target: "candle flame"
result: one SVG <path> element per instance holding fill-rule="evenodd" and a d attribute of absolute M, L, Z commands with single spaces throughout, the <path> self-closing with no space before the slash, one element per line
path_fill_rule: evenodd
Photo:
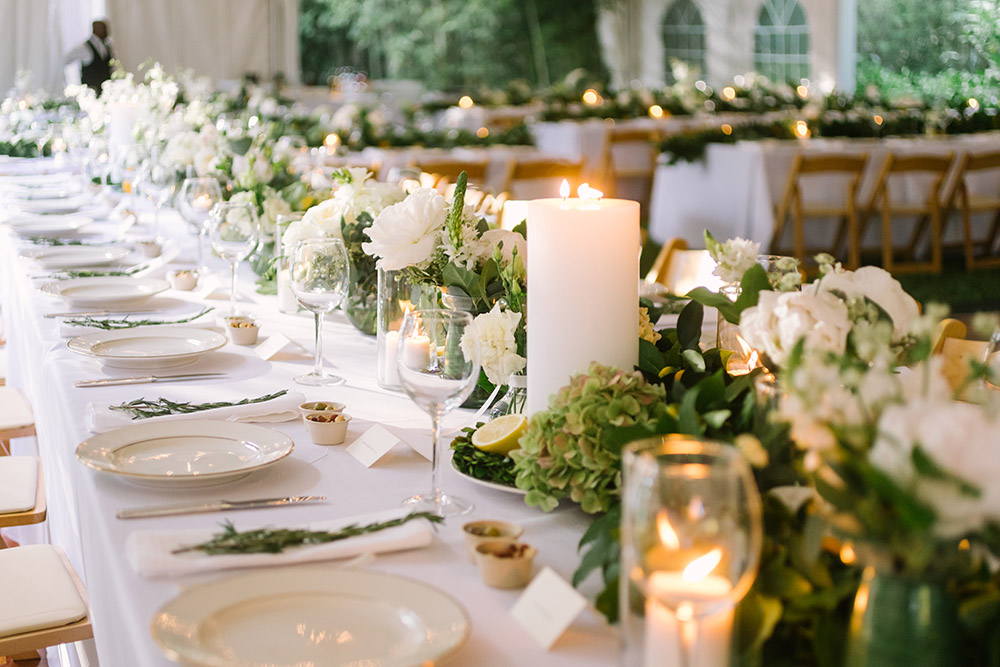
<path fill-rule="evenodd" d="M 794 128 L 794 132 L 797 137 L 802 138 L 808 138 L 811 134 L 808 125 L 804 120 L 800 120 L 795 122 Z"/>
<path fill-rule="evenodd" d="M 324 140 L 324 145 L 329 149 L 336 149 L 339 145 L 341 140 L 338 134 L 332 133 L 328 134 Z"/>
<path fill-rule="evenodd" d="M 680 542 L 678 537 L 670 522 L 666 511 L 659 510 L 656 521 L 657 525 L 657 530 L 660 540 L 665 547 L 670 550 L 676 550 L 680 548 Z"/>
<path fill-rule="evenodd" d="M 603 192 L 589 186 L 589 183 L 582 183 L 578 189 L 578 196 L 585 201 L 595 201 L 603 197 Z"/>
<path fill-rule="evenodd" d="M 563 179 L 559 189 L 559 193 L 562 199 L 564 200 L 568 199 L 571 191 L 569 183 L 567 179 Z"/>
<path fill-rule="evenodd" d="M 723 554 L 722 549 L 717 547 L 706 554 L 694 560 L 686 566 L 682 573 L 682 577 L 685 581 L 696 582 L 703 580 L 718 566 L 722 559 Z"/>
<path fill-rule="evenodd" d="M 743 357 L 747 359 L 746 366 L 747 372 L 751 372 L 760 365 L 759 353 L 748 344 L 742 336 L 738 335 L 737 334 L 736 339 L 742 350 Z"/>

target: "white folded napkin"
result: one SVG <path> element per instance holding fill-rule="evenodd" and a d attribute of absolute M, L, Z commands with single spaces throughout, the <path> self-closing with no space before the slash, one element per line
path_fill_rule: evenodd
<path fill-rule="evenodd" d="M 91 432 L 98 433 L 128 425 L 141 424 L 165 421 L 199 419 L 264 423 L 283 422 L 296 419 L 301 415 L 297 407 L 306 400 L 302 392 L 291 392 L 266 402 L 214 409 L 185 414 L 169 415 L 138 420 L 133 420 L 126 413 L 111 410 L 109 402 L 90 402 L 85 408 L 85 425 Z M 137 376 L 143 373 L 139 370 Z"/>
<path fill-rule="evenodd" d="M 175 321 L 191 317 L 199 311 L 190 311 L 185 313 L 173 313 L 167 314 L 157 313 L 134 315 L 128 319 L 135 320 L 147 319 L 170 322 L 169 324 L 151 325 L 144 328 L 149 329 L 157 329 L 182 327 L 187 328 L 200 328 L 213 329 L 216 324 L 214 312 L 207 313 L 199 318 L 190 322 L 175 323 Z M 60 318 L 58 329 L 60 337 L 71 338 L 88 334 L 106 332 L 106 330 L 90 326 L 81 326 L 70 324 L 66 321 L 74 318 Z M 122 319 L 129 313 L 113 313 L 106 315 L 95 316 L 94 319 Z"/>
<path fill-rule="evenodd" d="M 174 549 L 201 543 L 210 539 L 218 530 L 188 530 L 178 531 L 146 530 L 130 533 L 126 543 L 126 554 L 134 569 L 141 575 L 148 578 L 184 575 L 219 570 L 246 567 L 277 566 L 348 558 L 364 554 L 407 550 L 425 547 L 433 540 L 433 525 L 425 519 L 415 519 L 401 525 L 333 542 L 292 548 L 277 554 L 260 554 L 208 555 L 200 551 L 172 554 Z M 298 526 L 286 526 L 280 523 L 273 523 L 260 526 L 302 528 L 317 531 L 336 531 L 353 524 L 363 525 L 403 517 L 409 512 L 401 508 L 380 512 Z M 239 531 L 254 529 L 247 526 L 238 526 Z"/>

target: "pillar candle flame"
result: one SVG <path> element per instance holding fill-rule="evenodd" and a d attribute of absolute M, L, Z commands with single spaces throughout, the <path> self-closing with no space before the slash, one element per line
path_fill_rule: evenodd
<path fill-rule="evenodd" d="M 589 183 L 582 183 L 578 189 L 578 197 L 586 202 L 591 202 L 599 200 L 603 197 L 603 192 L 589 186 Z"/>
<path fill-rule="evenodd" d="M 680 542 L 678 537 L 670 522 L 666 512 L 662 510 L 658 514 L 656 519 L 658 536 L 663 546 L 670 550 L 676 550 L 680 548 Z"/>
<path fill-rule="evenodd" d="M 685 567 L 682 574 L 683 580 L 691 582 L 697 582 L 706 578 L 718 565 L 721 562 L 723 553 L 721 548 L 716 547 L 706 554 L 694 560 Z"/>
<path fill-rule="evenodd" d="M 559 189 L 559 193 L 564 203 L 568 199 L 571 191 L 570 185 L 568 180 L 564 179 L 561 184 Z"/>

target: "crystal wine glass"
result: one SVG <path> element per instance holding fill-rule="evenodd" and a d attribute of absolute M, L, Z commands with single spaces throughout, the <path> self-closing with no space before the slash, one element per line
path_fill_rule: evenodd
<path fill-rule="evenodd" d="M 197 267 L 198 271 L 203 271 L 205 265 L 203 247 L 212 210 L 216 204 L 222 201 L 222 194 L 218 179 L 207 177 L 205 178 L 186 178 L 181 187 L 178 199 L 178 206 L 181 215 L 196 232 L 198 237 L 198 252 Z"/>
<path fill-rule="evenodd" d="M 231 295 L 229 316 L 239 315 L 236 305 L 236 276 L 239 262 L 248 258 L 256 248 L 259 237 L 259 224 L 256 207 L 247 203 L 221 202 L 212 209 L 209 232 L 213 249 L 231 265 Z"/>
<path fill-rule="evenodd" d="M 165 164 L 160 158 L 160 148 L 154 146 L 151 150 L 150 154 L 143 163 L 142 177 L 140 181 L 141 190 L 154 207 L 154 237 L 159 238 L 159 217 L 162 206 L 168 201 L 176 186 L 177 175 L 171 164 Z"/>
<path fill-rule="evenodd" d="M 331 238 L 305 239 L 297 243 L 292 251 L 290 269 L 290 280 L 293 293 L 301 305 L 315 314 L 315 340 L 316 344 L 314 369 L 310 373 L 294 378 L 297 383 L 313 386 L 339 385 L 345 382 L 344 378 L 324 372 L 322 356 L 322 327 L 323 315 L 334 310 L 341 302 L 346 294 L 349 275 L 349 260 L 344 244 L 340 239 Z"/>
<path fill-rule="evenodd" d="M 464 499 L 442 492 L 440 462 L 443 446 L 440 429 L 441 421 L 448 412 L 462 404 L 471 394 L 479 377 L 480 365 L 475 350 L 468 350 L 468 343 L 476 345 L 475 338 L 470 336 L 464 349 L 461 343 L 463 336 L 472 324 L 473 318 L 469 312 L 451 310 L 414 310 L 406 313 L 400 329 L 396 355 L 396 362 L 400 385 L 415 404 L 431 415 L 433 440 L 431 486 L 430 493 L 414 495 L 402 503 L 418 511 L 430 511 L 446 517 L 465 514 L 473 509 L 473 505 Z"/>
<path fill-rule="evenodd" d="M 623 456 L 622 573 L 623 596 L 635 590 L 645 596 L 644 664 L 675 664 L 686 667 L 697 664 L 728 664 L 728 633 L 722 638 L 716 628 L 730 625 L 719 621 L 723 615 L 729 615 L 753 583 L 758 567 L 762 542 L 761 503 L 755 480 L 742 455 L 733 447 L 676 435 L 639 442 L 628 447 Z"/>
<path fill-rule="evenodd" d="M 108 178 L 113 169 L 113 164 L 107 139 L 99 135 L 92 138 L 89 145 L 84 170 L 86 177 L 90 183 L 98 181 L 99 192 L 103 195 L 109 191 Z"/>

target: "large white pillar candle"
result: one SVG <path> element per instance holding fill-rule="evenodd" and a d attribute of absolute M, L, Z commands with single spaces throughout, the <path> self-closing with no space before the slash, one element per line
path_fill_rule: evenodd
<path fill-rule="evenodd" d="M 594 200 L 567 198 L 534 200 L 528 204 L 527 225 L 529 244 L 527 256 L 528 295 L 527 302 L 527 415 L 547 408 L 549 396 L 567 384 L 573 374 L 586 370 L 592 361 L 631 370 L 638 362 L 638 264 L 640 241 L 638 202 L 618 199 Z"/>

